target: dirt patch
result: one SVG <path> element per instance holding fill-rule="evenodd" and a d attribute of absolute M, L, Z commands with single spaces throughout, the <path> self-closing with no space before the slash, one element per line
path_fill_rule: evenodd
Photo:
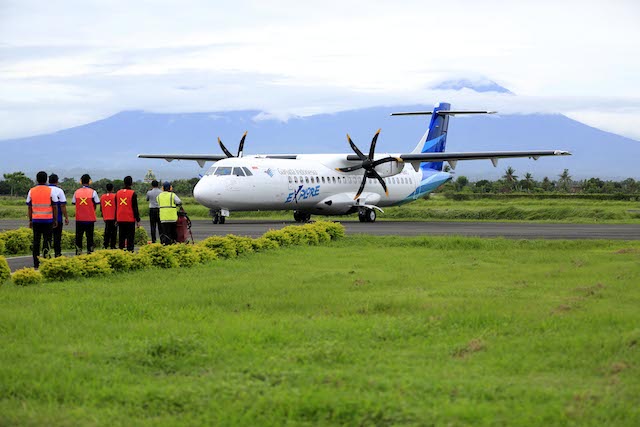
<path fill-rule="evenodd" d="M 465 358 L 470 355 L 477 352 L 484 350 L 486 347 L 485 343 L 479 339 L 473 339 L 467 343 L 464 347 L 456 349 L 453 354 L 453 357 L 460 358 Z"/>
<path fill-rule="evenodd" d="M 628 253 L 640 254 L 640 248 L 623 248 L 613 252 L 616 254 L 630 254 Z"/>
<path fill-rule="evenodd" d="M 607 287 L 601 283 L 591 286 L 581 287 L 577 287 L 573 290 L 584 294 L 585 297 L 593 296 L 599 294 L 601 290 L 605 289 Z"/>
<path fill-rule="evenodd" d="M 356 279 L 355 281 L 354 279 L 353 285 L 357 287 L 366 285 L 370 283 L 368 280 L 362 279 Z"/>
<path fill-rule="evenodd" d="M 619 373 L 629 368 L 629 365 L 624 362 L 619 361 L 612 364 L 609 369 L 609 372 L 614 375 Z"/>
<path fill-rule="evenodd" d="M 569 312 L 570 311 L 573 309 L 570 305 L 565 304 L 561 304 L 553 310 L 552 310 L 551 314 L 556 315 L 557 315 Z"/>

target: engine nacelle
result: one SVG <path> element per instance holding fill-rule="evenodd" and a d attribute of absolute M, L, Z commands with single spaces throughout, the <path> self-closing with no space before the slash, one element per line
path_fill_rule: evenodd
<path fill-rule="evenodd" d="M 404 162 L 395 161 L 391 161 L 382 164 L 374 168 L 379 175 L 384 178 L 392 176 L 399 174 L 403 171 L 404 167 Z M 389 157 L 387 154 L 383 157 Z"/>

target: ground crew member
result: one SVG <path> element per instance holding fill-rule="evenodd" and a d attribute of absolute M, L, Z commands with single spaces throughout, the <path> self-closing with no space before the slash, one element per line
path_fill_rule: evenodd
<path fill-rule="evenodd" d="M 131 175 L 124 178 L 125 188 L 119 190 L 116 194 L 116 219 L 119 231 L 119 248 L 124 250 L 126 241 L 126 250 L 134 252 L 135 227 L 140 225 L 140 219 L 136 192 L 131 189 L 133 182 Z"/>
<path fill-rule="evenodd" d="M 181 201 L 177 195 L 172 192 L 172 188 L 170 182 L 163 182 L 163 190 L 157 197 L 157 202 L 159 206 L 160 214 L 160 233 L 161 243 L 164 245 L 173 244 L 177 239 L 177 230 L 176 228 L 178 216 L 177 211 L 177 205 L 181 205 Z"/>
<path fill-rule="evenodd" d="M 58 186 L 59 179 L 56 173 L 49 176 L 49 185 L 52 191 L 52 199 L 55 201 L 58 208 L 58 213 L 57 220 L 58 226 L 53 229 L 53 246 L 55 257 L 59 257 L 62 255 L 61 250 L 61 241 L 63 226 L 63 216 L 64 218 L 64 225 L 68 225 L 69 223 L 66 203 L 67 204 L 66 196 L 62 188 Z M 51 247 L 50 243 L 49 247 Z"/>
<path fill-rule="evenodd" d="M 148 191 L 146 195 L 146 199 L 149 203 L 149 207 L 150 227 L 152 243 L 156 243 L 156 229 L 159 228 L 160 222 L 159 213 L 159 209 L 158 204 L 156 198 L 162 191 L 158 188 L 159 184 L 157 180 L 151 181 L 152 189 Z"/>
<path fill-rule="evenodd" d="M 32 252 L 33 256 L 34 268 L 38 269 L 39 265 L 40 243 L 41 238 L 44 238 L 42 250 L 43 257 L 49 258 L 49 243 L 51 239 L 52 230 L 58 226 L 57 219 L 58 216 L 56 203 L 52 198 L 52 189 L 47 184 L 47 172 L 41 171 L 37 173 L 36 178 L 38 185 L 29 190 L 26 201 L 28 208 L 29 227 L 33 229 L 33 248 Z"/>
<path fill-rule="evenodd" d="M 103 245 L 104 249 L 115 249 L 116 247 L 117 230 L 116 225 L 116 195 L 113 191 L 114 187 L 112 183 L 107 183 L 106 188 L 107 192 L 101 196 L 100 202 L 102 217 L 105 223 L 104 234 L 104 240 Z"/>
<path fill-rule="evenodd" d="M 84 174 L 81 178 L 82 187 L 75 191 L 72 202 L 76 207 L 76 255 L 82 254 L 83 234 L 86 234 L 87 246 L 87 254 L 93 253 L 94 245 L 94 228 L 96 220 L 96 214 L 95 212 L 96 206 L 100 204 L 100 199 L 94 189 L 90 187 L 91 179 L 88 174 Z"/>

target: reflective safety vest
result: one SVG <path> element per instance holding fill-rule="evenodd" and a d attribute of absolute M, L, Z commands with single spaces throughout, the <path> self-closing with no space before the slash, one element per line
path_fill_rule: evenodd
<path fill-rule="evenodd" d="M 83 187 L 75 191 L 74 195 L 76 208 L 76 221 L 85 222 L 96 222 L 95 205 L 93 199 L 94 189 L 87 187 Z"/>
<path fill-rule="evenodd" d="M 158 195 L 156 199 L 158 203 L 160 211 L 160 222 L 176 222 L 178 218 L 177 209 L 175 202 L 175 193 L 168 191 L 164 191 Z"/>
<path fill-rule="evenodd" d="M 51 187 L 44 185 L 38 185 L 30 189 L 32 213 L 32 220 L 45 222 L 48 221 L 53 221 L 53 210 L 51 198 Z"/>
<path fill-rule="evenodd" d="M 101 208 L 102 216 L 104 220 L 116 220 L 116 194 L 112 193 L 106 193 L 101 196 Z"/>
<path fill-rule="evenodd" d="M 132 203 L 132 199 L 134 191 L 130 189 L 120 189 L 116 194 L 116 203 L 117 207 L 116 212 L 116 218 L 117 222 L 135 222 L 135 220 Z"/>

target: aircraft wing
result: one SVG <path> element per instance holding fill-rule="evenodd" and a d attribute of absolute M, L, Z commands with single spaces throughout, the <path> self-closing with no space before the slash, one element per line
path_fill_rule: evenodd
<path fill-rule="evenodd" d="M 227 158 L 227 156 L 223 154 L 218 155 L 202 154 L 140 154 L 136 157 L 141 158 L 163 159 L 169 162 L 176 160 L 189 160 L 196 161 L 202 168 L 207 161 L 216 161 L 221 160 Z"/>
<path fill-rule="evenodd" d="M 498 159 L 505 158 L 532 158 L 536 161 L 539 157 L 548 156 L 558 156 L 571 155 L 571 152 L 560 150 L 538 150 L 536 151 L 504 151 L 482 152 L 446 152 L 424 153 L 406 153 L 395 156 L 404 161 L 413 163 L 424 162 L 434 162 L 447 161 L 454 169 L 457 161 L 464 160 L 469 160 L 490 159 L 496 167 Z M 357 161 L 362 160 L 356 155 L 347 155 L 347 161 Z"/>

